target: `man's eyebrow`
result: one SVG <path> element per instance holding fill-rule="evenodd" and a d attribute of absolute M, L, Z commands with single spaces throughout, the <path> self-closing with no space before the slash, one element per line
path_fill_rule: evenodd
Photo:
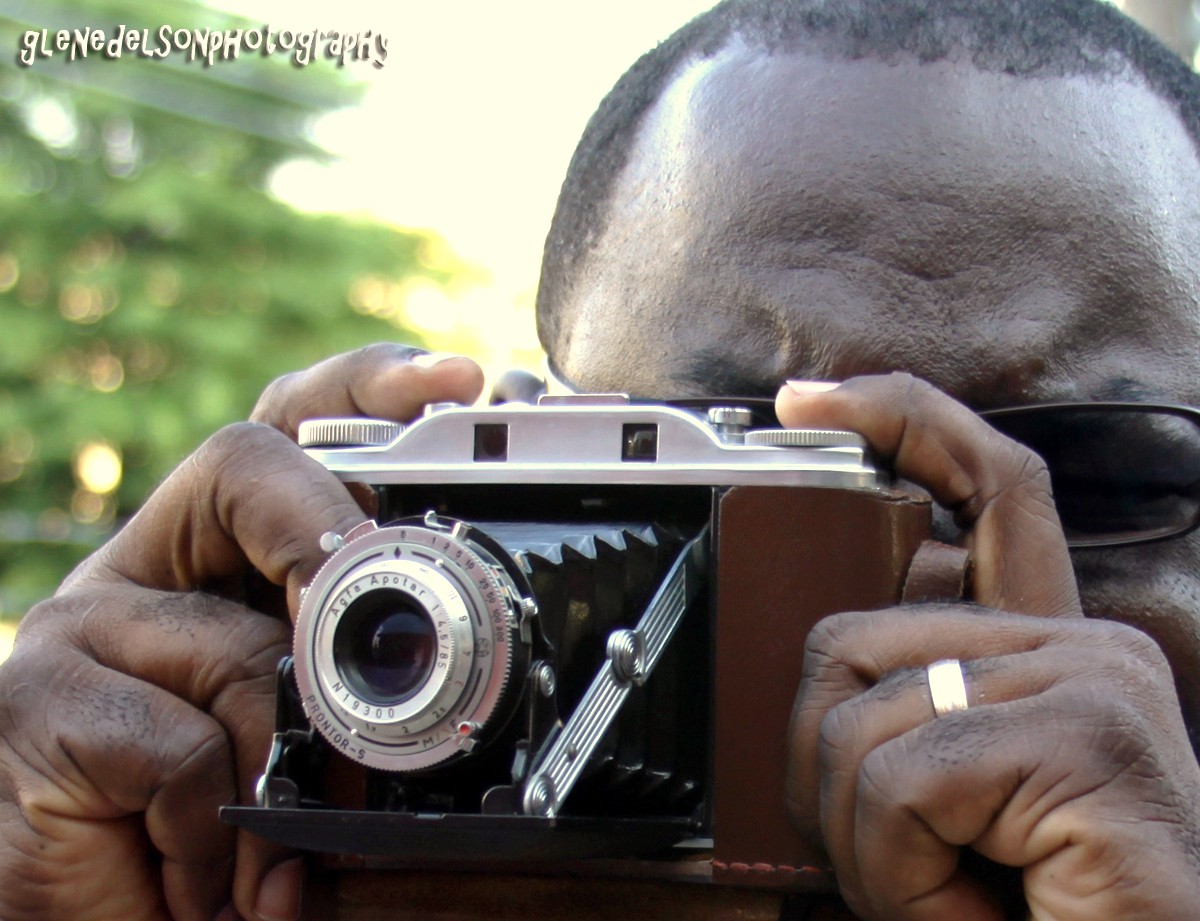
<path fill-rule="evenodd" d="M 1093 400 L 1108 401 L 1141 402 L 1177 402 L 1170 395 L 1141 381 L 1128 377 L 1111 377 L 1101 382 L 1091 396 Z"/>
<path fill-rule="evenodd" d="M 783 381 L 772 380 L 766 373 L 757 375 L 724 353 L 714 348 L 701 350 L 689 357 L 681 369 L 670 376 L 675 380 L 697 390 L 706 395 L 723 396 L 773 397 Z"/>

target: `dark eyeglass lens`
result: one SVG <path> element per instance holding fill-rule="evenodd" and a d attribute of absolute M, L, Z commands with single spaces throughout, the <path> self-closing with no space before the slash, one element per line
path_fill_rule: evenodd
<path fill-rule="evenodd" d="M 1111 543 L 1168 536 L 1189 529 L 1200 517 L 1200 428 L 1189 419 L 1166 412 L 1090 409 L 1080 406 L 989 418 L 994 427 L 1037 452 L 1049 466 L 1057 508 L 1068 540 L 1075 545 Z"/>

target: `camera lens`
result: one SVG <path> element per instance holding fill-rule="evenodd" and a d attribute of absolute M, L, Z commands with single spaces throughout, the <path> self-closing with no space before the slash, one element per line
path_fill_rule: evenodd
<path fill-rule="evenodd" d="M 341 678 L 359 697 L 374 704 L 391 705 L 404 701 L 424 685 L 432 669 L 437 643 L 434 624 L 425 608 L 408 593 L 393 589 L 377 589 L 366 593 L 348 606 L 336 628 L 333 643 L 334 660 Z"/>
<path fill-rule="evenodd" d="M 371 767 L 391 771 L 415 771 L 468 754 L 501 728 L 504 719 L 488 726 L 494 714 L 510 717 L 519 700 L 530 655 L 519 633 L 523 614 L 536 605 L 522 571 L 501 546 L 483 532 L 457 519 L 441 519 L 431 512 L 418 519 L 404 519 L 382 528 L 368 521 L 335 552 L 314 578 L 300 604 L 293 647 L 297 688 L 312 726 L 332 744 Z M 469 739 L 463 735 L 463 725 L 480 727 Z"/>

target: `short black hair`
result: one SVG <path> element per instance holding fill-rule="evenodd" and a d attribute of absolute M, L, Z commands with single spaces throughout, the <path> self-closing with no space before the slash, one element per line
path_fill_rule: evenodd
<path fill-rule="evenodd" d="M 1200 150 L 1200 77 L 1136 23 L 1102 0 L 727 0 L 697 17 L 639 60 L 616 83 L 588 123 L 569 166 L 545 245 L 537 302 L 539 337 L 549 352 L 559 337 L 562 317 L 555 307 L 570 295 L 578 268 L 606 229 L 610 199 L 645 115 L 686 62 L 714 56 L 735 36 L 770 53 L 808 47 L 848 58 L 914 58 L 923 62 L 953 58 L 968 59 L 980 70 L 1031 77 L 1091 74 L 1118 76 L 1131 70 L 1141 74 L 1151 89 L 1176 108 L 1185 127 Z"/>

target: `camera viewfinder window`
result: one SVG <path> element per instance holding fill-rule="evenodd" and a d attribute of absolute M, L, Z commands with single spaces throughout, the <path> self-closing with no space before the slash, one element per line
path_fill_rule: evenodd
<path fill-rule="evenodd" d="M 622 460 L 634 462 L 656 462 L 658 453 L 658 428 L 657 424 L 639 423 L 630 423 L 623 426 Z"/>
<path fill-rule="evenodd" d="M 474 435 L 474 460 L 478 462 L 503 462 L 507 460 L 508 450 L 508 424 L 476 424 Z"/>

